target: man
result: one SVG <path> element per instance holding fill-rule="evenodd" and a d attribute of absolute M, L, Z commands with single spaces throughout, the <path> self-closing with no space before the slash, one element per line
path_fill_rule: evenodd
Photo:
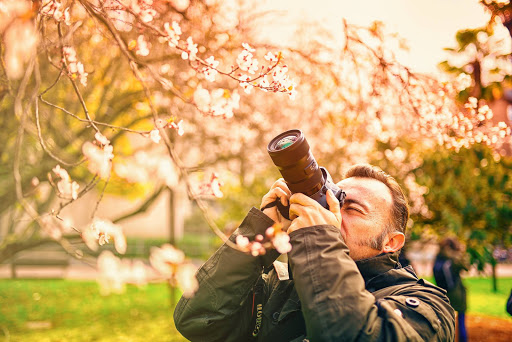
<path fill-rule="evenodd" d="M 277 221 L 288 229 L 292 249 L 288 256 L 288 265 L 275 261 L 279 254 L 274 250 L 257 259 L 224 245 L 196 273 L 201 287 L 191 299 L 182 298 L 176 308 L 174 316 L 177 329 L 191 341 L 398 341 L 454 341 L 454 313 L 443 290 L 417 277 L 411 267 L 402 268 L 396 259 L 403 244 L 408 217 L 407 203 L 402 191 L 394 179 L 371 165 L 356 165 L 347 172 L 345 179 L 338 183 L 347 195 L 342 209 L 332 193 L 328 192 L 329 211 L 303 194 L 291 194 L 283 180 L 278 180 L 263 198 L 261 208 L 279 198 L 284 205 L 290 204 L 290 221 L 285 220 L 274 206 L 261 212 L 253 207 L 236 232 L 230 238 L 232 242 L 240 234 L 252 239 Z M 261 271 L 273 266 L 268 274 Z"/>
<path fill-rule="evenodd" d="M 460 275 L 461 271 L 468 270 L 464 245 L 459 242 L 456 238 L 449 237 L 442 240 L 439 245 L 440 249 L 435 261 L 433 271 L 434 277 L 437 285 L 447 291 L 447 295 L 453 308 L 457 313 L 457 320 L 458 342 L 465 342 L 468 340 L 465 322 L 465 313 L 467 309 L 467 300 L 466 289 L 463 283 Z"/>

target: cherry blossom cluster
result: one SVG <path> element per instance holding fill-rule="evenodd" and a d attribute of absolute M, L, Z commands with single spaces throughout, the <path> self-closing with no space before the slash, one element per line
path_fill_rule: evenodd
<path fill-rule="evenodd" d="M 0 21 L 1 25 L 0 27 L 3 28 L 8 24 L 4 21 L 15 19 L 14 18 L 27 13 L 31 8 L 29 2 L 25 2 L 17 0 L 2 0 L 0 3 L 0 12 L 2 15 L 0 17 L 2 20 Z"/>
<path fill-rule="evenodd" d="M 52 170 L 59 179 L 56 185 L 58 195 L 63 198 L 76 200 L 78 197 L 79 184 L 71 179 L 67 171 L 59 165 L 56 165 Z M 49 180 L 52 181 L 51 175 Z"/>
<path fill-rule="evenodd" d="M 429 217 L 431 213 L 426 205 L 424 195 L 429 191 L 428 187 L 419 185 L 416 181 L 414 174 L 410 173 L 404 178 L 404 184 L 408 190 L 409 196 L 410 201 L 409 202 L 411 212 L 420 214 L 425 217 Z"/>
<path fill-rule="evenodd" d="M 222 73 L 229 75 L 237 80 L 246 93 L 250 94 L 254 86 L 264 91 L 279 92 L 287 93 L 291 99 L 295 99 L 297 93 L 295 81 L 291 80 L 288 75 L 288 67 L 285 65 L 279 67 L 282 57 L 281 52 L 277 55 L 269 51 L 264 57 L 271 65 L 259 67 L 259 62 L 254 56 L 255 49 L 246 43 L 242 44 L 243 49 L 236 59 L 237 66 L 232 66 L 232 73 Z M 220 62 L 216 60 L 213 55 L 204 60 L 197 58 L 198 48 L 198 44 L 194 42 L 192 37 L 188 37 L 185 43 L 180 44 L 180 38 L 182 31 L 178 23 L 174 21 L 171 25 L 168 22 L 164 23 L 164 30 L 165 34 L 159 38 L 161 42 L 167 42 L 170 46 L 182 51 L 181 57 L 192 62 L 198 61 L 198 66 L 191 65 L 204 76 L 207 81 L 214 82 L 219 71 L 218 67 Z M 249 73 L 245 74 L 239 73 L 236 78 L 232 76 L 234 70 L 239 70 Z"/>
<path fill-rule="evenodd" d="M 88 73 L 85 72 L 84 65 L 78 61 L 75 49 L 69 46 L 64 46 L 62 50 L 63 58 L 63 63 L 66 65 L 69 75 L 74 79 L 78 78 L 80 82 L 83 86 L 87 86 L 87 79 Z"/>
<path fill-rule="evenodd" d="M 135 15 L 144 23 L 152 22 L 157 13 L 153 6 L 153 0 L 105 0 L 103 4 L 103 8 L 106 9 L 110 17 L 116 25 L 116 28 L 123 31 L 130 31 L 132 27 L 132 23 Z"/>
<path fill-rule="evenodd" d="M 476 98 L 470 97 L 462 110 L 455 106 L 452 99 L 455 95 L 457 90 L 468 86 L 469 80 L 465 77 L 461 77 L 453 84 L 445 83 L 438 91 L 425 93 L 424 84 L 411 84 L 411 91 L 414 96 L 413 104 L 419 116 L 413 128 L 423 136 L 432 137 L 439 144 L 459 151 L 462 147 L 467 148 L 476 143 L 484 143 L 488 145 L 495 145 L 501 143 L 505 137 L 510 136 L 510 128 L 503 122 L 496 124 L 492 122 L 493 114 L 487 105 L 480 103 Z"/>
<path fill-rule="evenodd" d="M 119 0 L 124 6 L 126 8 L 136 15 L 145 23 L 149 23 L 153 20 L 157 13 L 153 6 L 153 0 Z"/>
<path fill-rule="evenodd" d="M 112 165 L 113 153 L 113 148 L 108 139 L 100 133 L 98 131 L 95 135 L 95 139 L 96 139 L 94 143 L 89 142 L 85 142 L 82 147 L 82 151 L 85 157 L 88 161 L 88 167 L 90 172 L 97 175 L 103 179 L 107 179 L 109 177 Z"/>
<path fill-rule="evenodd" d="M 453 85 L 458 93 L 468 88 L 472 85 L 473 81 L 472 77 L 469 75 L 465 73 L 460 73 L 457 77 L 453 82 Z"/>
<path fill-rule="evenodd" d="M 250 94 L 253 88 L 256 87 L 264 91 L 279 92 L 287 93 L 291 99 L 295 99 L 297 93 L 296 88 L 296 83 L 290 79 L 287 73 L 289 68 L 285 65 L 281 66 L 279 64 L 282 58 L 280 52 L 277 56 L 270 51 L 264 57 L 271 65 L 259 67 L 259 62 L 254 56 L 255 49 L 246 43 L 242 43 L 243 49 L 236 59 L 237 67 L 232 67 L 233 70 L 240 70 L 246 72 L 247 74 L 238 73 L 237 80 L 245 93 Z M 206 80 L 213 82 L 218 72 L 219 61 L 215 61 L 214 56 L 211 56 L 203 62 L 203 67 L 198 69 L 204 76 Z"/>
<path fill-rule="evenodd" d="M 118 253 L 125 254 L 127 246 L 125 237 L 121 227 L 105 219 L 94 218 L 92 222 L 82 233 L 82 238 L 86 244 L 91 250 L 96 251 L 98 247 L 109 243 L 113 239 L 115 248 Z"/>
<path fill-rule="evenodd" d="M 155 122 L 155 127 L 154 129 L 150 131 L 148 135 L 151 140 L 157 144 L 160 142 L 161 138 L 160 133 L 160 129 L 167 129 L 167 128 L 176 130 L 179 136 L 182 136 L 185 132 L 183 126 L 183 120 L 180 120 L 177 124 L 174 117 L 167 120 L 159 119 L 158 118 Z"/>
<path fill-rule="evenodd" d="M 198 282 L 196 276 L 195 276 L 197 269 L 194 265 L 186 261 L 184 253 L 169 244 L 165 244 L 159 248 L 157 247 L 152 247 L 150 253 L 150 262 L 153 268 L 156 270 L 173 284 L 179 286 L 182 290 L 185 297 L 192 297 L 198 288 Z"/>
<path fill-rule="evenodd" d="M 190 35 L 185 41 L 181 38 L 182 30 L 178 22 L 172 20 L 172 24 L 166 21 L 163 25 L 163 30 L 153 27 L 154 31 L 158 33 L 158 39 L 161 43 L 165 43 L 181 52 L 182 59 L 190 61 L 190 66 L 203 75 L 208 82 L 215 82 L 217 74 L 221 73 L 236 80 L 248 95 L 255 86 L 264 91 L 287 93 L 291 99 L 295 98 L 297 93 L 295 81 L 291 80 L 287 73 L 289 68 L 285 65 L 281 66 L 282 55 L 269 52 L 264 57 L 271 65 L 259 67 L 259 62 L 254 56 L 255 49 L 246 43 L 242 43 L 243 49 L 236 59 L 236 66 L 231 67 L 232 72 L 223 72 L 218 69 L 220 63 L 213 55 L 204 60 L 198 57 L 199 46 Z M 134 14 L 144 23 L 149 24 L 153 19 L 156 13 L 151 7 L 153 1 L 145 0 L 135 1 L 111 0 L 103 7 L 110 11 L 112 19 L 116 22 L 132 22 Z M 205 94 L 205 90 L 201 90 L 198 95 L 197 107 L 204 112 L 215 116 L 232 117 L 232 110 L 238 108 L 238 96 L 228 97 L 222 101 L 223 97 L 209 97 Z M 128 49 L 135 49 L 136 54 L 142 56 L 148 56 L 150 52 L 146 39 L 143 35 L 139 35 L 136 41 L 132 40 L 128 45 Z M 235 76 L 235 70 L 242 70 L 248 74 L 239 73 Z M 123 30 L 127 31 L 131 30 L 131 24 Z"/>
<path fill-rule="evenodd" d="M 102 294 L 106 295 L 112 293 L 123 293 L 126 284 L 131 284 L 139 286 L 143 286 L 151 280 L 164 278 L 174 286 L 180 287 L 185 297 L 192 297 L 199 287 L 196 275 L 197 267 L 186 260 L 183 252 L 169 244 L 165 244 L 160 247 L 152 247 L 150 251 L 150 256 L 149 260 L 151 267 L 146 265 L 141 260 L 133 260 L 121 259 L 108 250 L 102 251 L 97 261 L 97 266 L 99 275 L 97 280 L 100 286 Z M 92 239 L 91 243 L 97 247 L 97 243 Z"/>
<path fill-rule="evenodd" d="M 117 175 L 125 179 L 130 182 L 137 183 L 141 183 L 156 179 L 161 181 L 169 187 L 176 185 L 178 172 L 172 163 L 169 158 L 165 158 L 160 155 L 150 155 L 144 152 L 139 152 L 130 160 L 116 163 L 114 169 Z"/>
<path fill-rule="evenodd" d="M 48 0 L 43 2 L 41 6 L 40 13 L 43 15 L 50 17 L 59 22 L 64 21 L 66 25 L 70 25 L 70 18 L 69 7 L 63 10 L 62 5 L 59 1 L 55 0 Z"/>
<path fill-rule="evenodd" d="M 184 296 L 189 297 L 193 296 L 199 286 L 195 275 L 197 268 L 186 260 L 183 252 L 169 244 L 165 244 L 160 247 L 151 247 L 149 260 L 152 267 L 146 266 L 142 261 L 121 259 L 108 250 L 103 251 L 98 258 L 97 263 L 99 273 L 98 282 L 101 288 L 102 294 L 117 293 L 123 292 L 126 284 L 132 284 L 140 286 L 147 284 L 149 280 L 156 278 L 163 277 L 173 285 L 178 286 L 182 289 Z M 87 246 L 95 251 L 101 246 L 113 239 L 116 251 L 122 254 L 126 253 L 126 240 L 120 226 L 116 225 L 109 221 L 95 218 L 90 227 L 83 232 L 82 236 Z"/>
<path fill-rule="evenodd" d="M 12 0 L 3 0 L 0 4 L 0 34 L 2 38 L 4 46 L 3 50 L 4 54 L 5 71 L 9 79 L 15 80 L 20 78 L 23 74 L 24 66 L 36 52 L 37 45 L 39 40 L 39 35 L 36 29 L 33 21 L 27 19 L 31 14 L 31 5 L 28 1 Z"/>
<path fill-rule="evenodd" d="M 192 37 L 188 37 L 186 41 L 186 47 L 182 49 L 182 53 L 181 55 L 182 59 L 186 60 L 195 61 L 197 56 L 198 48 L 198 44 L 194 43 Z"/>
<path fill-rule="evenodd" d="M 264 91 L 281 92 L 287 93 L 292 100 L 295 99 L 297 93 L 296 88 L 296 83 L 290 79 L 287 73 L 289 68 L 285 65 L 279 66 L 282 56 L 280 52 L 277 57 L 272 52 L 268 52 L 264 57 L 271 65 L 261 67 L 261 70 L 256 77 L 245 74 L 238 74 L 240 85 L 248 95 L 252 92 L 253 87 L 258 87 Z M 239 69 L 253 75 L 258 71 L 258 60 L 253 58 L 252 52 L 256 50 L 248 45 L 250 44 L 242 43 L 244 50 L 239 54 L 236 60 Z M 269 81 L 268 74 L 272 78 Z"/>
<path fill-rule="evenodd" d="M 142 56 L 148 56 L 150 52 L 149 50 L 149 46 L 144 36 L 145 35 L 139 35 L 136 41 L 134 40 L 130 41 L 128 45 L 128 49 L 131 50 L 135 49 L 136 54 Z"/>
<path fill-rule="evenodd" d="M 275 248 L 280 254 L 288 253 L 292 248 L 289 235 L 283 231 L 281 225 L 277 224 L 277 223 L 267 229 L 264 236 L 260 234 L 256 235 L 254 240 L 252 242 L 246 237 L 242 235 L 238 235 L 235 241 L 238 248 L 242 251 L 247 252 L 254 256 L 262 255 L 266 254 L 266 250 L 270 248 Z"/>
<path fill-rule="evenodd" d="M 242 43 L 243 50 L 238 56 L 236 60 L 238 66 L 241 70 L 253 75 L 259 70 L 258 64 L 258 60 L 254 58 L 252 53 L 256 50 L 246 43 Z"/>
<path fill-rule="evenodd" d="M 41 219 L 40 225 L 42 229 L 49 237 L 53 239 L 58 240 L 62 238 L 62 233 L 69 232 L 72 226 L 72 222 L 69 218 L 63 219 L 58 219 L 53 215 L 44 215 Z"/>
<path fill-rule="evenodd" d="M 107 295 L 113 293 L 123 293 L 126 284 L 132 284 L 138 286 L 143 286 L 147 284 L 149 275 L 151 271 L 141 260 L 135 260 L 121 259 L 114 255 L 111 251 L 105 250 L 99 256 L 97 260 L 98 277 L 97 281 L 100 286 L 100 293 L 103 295 Z"/>
<path fill-rule="evenodd" d="M 113 166 L 115 174 L 120 177 L 131 183 L 146 183 L 150 181 L 157 181 L 162 183 L 169 187 L 174 187 L 178 182 L 179 171 L 173 163 L 168 155 L 163 155 L 158 151 L 153 151 L 149 152 L 143 151 L 138 151 L 131 157 L 121 158 L 116 158 L 116 162 Z"/>
<path fill-rule="evenodd" d="M 160 38 L 161 42 L 167 42 L 170 47 L 177 47 L 179 43 L 180 37 L 182 33 L 182 32 L 181 28 L 177 22 L 173 21 L 170 25 L 167 21 L 164 25 L 165 34 L 164 36 Z"/>
<path fill-rule="evenodd" d="M 487 4 L 491 4 L 494 3 L 500 6 L 500 7 L 505 6 L 509 4 L 510 4 L 510 0 L 485 0 L 483 1 Z"/>
<path fill-rule="evenodd" d="M 214 82 L 217 74 L 218 74 L 217 68 L 220 62 L 215 60 L 214 56 L 209 56 L 205 61 L 206 65 L 203 69 L 202 67 L 201 71 L 207 81 Z"/>
<path fill-rule="evenodd" d="M 222 198 L 223 196 L 223 192 L 222 194 L 221 188 L 223 184 L 219 179 L 216 173 L 212 173 L 209 181 L 200 185 L 198 192 L 199 196 L 212 196 L 218 198 Z"/>
<path fill-rule="evenodd" d="M 193 100 L 199 110 L 204 113 L 212 116 L 226 118 L 224 119 L 230 118 L 234 115 L 233 111 L 239 108 L 240 96 L 236 90 L 231 93 L 228 90 L 220 88 L 210 91 L 199 86 L 194 93 Z"/>

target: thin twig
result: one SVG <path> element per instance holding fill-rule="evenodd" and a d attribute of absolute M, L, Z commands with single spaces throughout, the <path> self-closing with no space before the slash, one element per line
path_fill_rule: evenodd
<path fill-rule="evenodd" d="M 86 159 L 84 158 L 83 158 L 77 162 L 73 163 L 70 163 L 63 160 L 51 152 L 46 145 L 42 136 L 40 124 L 39 113 L 39 105 L 38 98 L 36 98 L 35 103 L 35 110 L 36 124 L 38 136 L 40 144 L 45 152 L 53 159 L 57 161 L 59 163 L 69 167 L 74 167 L 81 164 Z"/>
<path fill-rule="evenodd" d="M 81 231 L 73 226 L 73 225 L 68 226 L 77 232 L 81 234 Z M 60 220 L 60 221 L 64 222 L 64 219 L 58 215 L 54 215 L 56 219 Z"/>
<path fill-rule="evenodd" d="M 98 128 L 94 123 L 91 118 L 89 114 L 89 111 L 86 104 L 84 99 L 75 81 L 69 73 L 67 73 L 68 78 L 70 81 L 73 87 L 81 105 L 83 109 L 85 115 L 87 119 L 90 124 L 96 131 L 97 132 L 101 132 Z M 66 59 L 63 54 L 64 45 L 62 31 L 60 22 L 57 23 L 57 24 L 59 39 L 60 37 L 60 45 L 62 57 L 63 62 L 67 69 L 67 63 Z"/>
<path fill-rule="evenodd" d="M 52 210 L 53 214 L 55 215 L 59 215 L 62 210 L 63 209 L 73 202 L 80 198 L 93 188 L 98 184 L 100 179 L 95 175 L 89 183 L 77 194 L 77 198 L 75 199 L 71 199 L 66 202 L 62 202 L 59 204 L 59 208 L 56 210 Z"/>
<path fill-rule="evenodd" d="M 77 115 L 71 112 L 64 108 L 49 102 L 40 96 L 39 95 L 40 100 L 47 105 L 60 110 L 78 120 L 78 121 L 90 124 L 92 123 L 99 126 L 103 126 L 114 129 L 122 130 L 127 132 L 134 133 L 142 135 L 145 135 L 149 133 L 148 131 L 142 131 L 130 129 L 122 126 L 118 126 L 98 121 L 94 120 L 90 120 L 81 118 Z"/>
<path fill-rule="evenodd" d="M 100 203 L 104 195 L 105 191 L 110 179 L 111 175 L 111 173 L 109 173 L 109 175 L 107 179 L 106 180 L 99 197 L 97 201 L 94 209 L 91 215 L 91 218 L 95 218 L 94 217 L 98 209 Z"/>

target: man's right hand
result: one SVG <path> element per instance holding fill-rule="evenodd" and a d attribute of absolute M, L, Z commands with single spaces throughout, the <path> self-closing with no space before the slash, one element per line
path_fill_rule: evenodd
<path fill-rule="evenodd" d="M 281 202 L 284 206 L 289 206 L 289 199 L 292 194 L 282 177 L 272 184 L 270 191 L 264 196 L 263 196 L 260 208 L 264 208 L 268 204 L 274 201 L 279 198 Z M 284 231 L 288 231 L 287 230 L 291 223 L 291 221 L 283 217 L 276 206 L 264 209 L 263 212 L 265 214 L 275 222 L 281 224 Z"/>

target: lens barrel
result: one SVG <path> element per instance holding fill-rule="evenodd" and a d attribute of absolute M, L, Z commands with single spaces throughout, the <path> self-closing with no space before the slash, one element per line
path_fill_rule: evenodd
<path fill-rule="evenodd" d="M 294 193 L 303 193 L 310 197 L 319 191 L 323 186 L 325 182 L 322 172 L 312 154 L 309 145 L 304 136 L 301 130 L 295 129 L 281 133 L 271 140 L 267 148 L 269 154 L 272 160 L 279 170 L 290 190 Z"/>

